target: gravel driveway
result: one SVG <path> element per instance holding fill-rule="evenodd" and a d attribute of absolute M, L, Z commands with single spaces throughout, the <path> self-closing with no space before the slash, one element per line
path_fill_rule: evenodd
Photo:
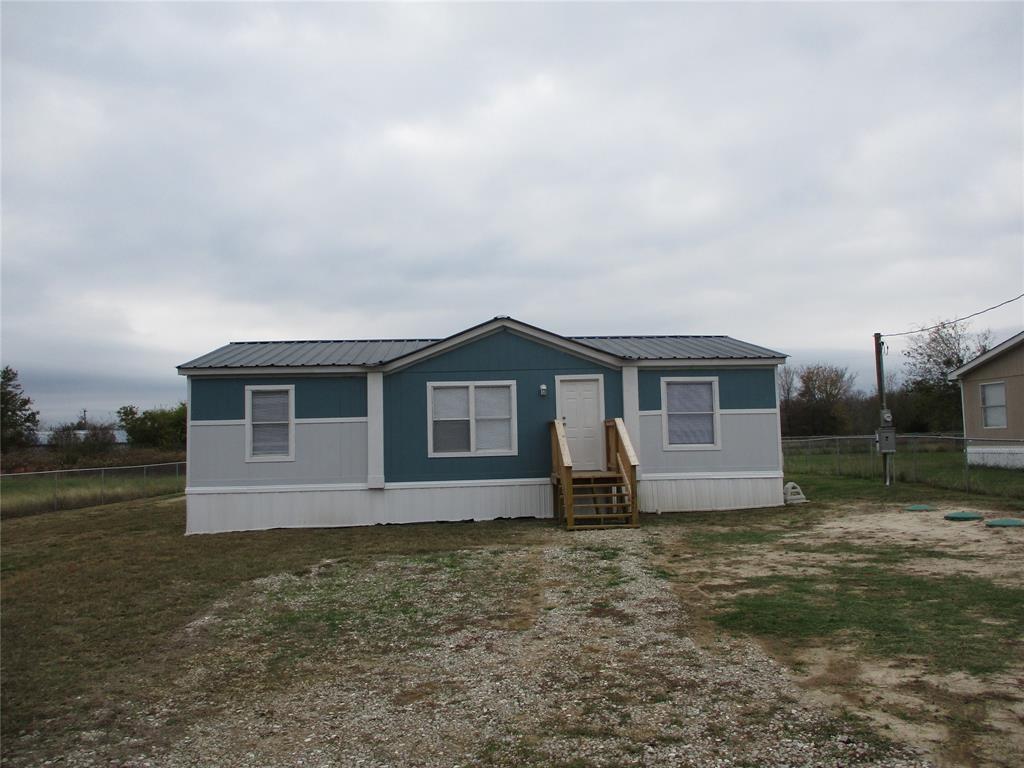
<path fill-rule="evenodd" d="M 910 749 L 893 745 L 855 722 L 811 702 L 754 643 L 718 638 L 695 644 L 696 628 L 663 574 L 651 567 L 654 538 L 642 529 L 567 533 L 551 529 L 549 543 L 531 547 L 457 552 L 444 558 L 387 557 L 353 569 L 342 562 L 326 561 L 308 572 L 267 578 L 236 599 L 220 604 L 181 633 L 182 664 L 167 681 L 150 686 L 149 695 L 125 704 L 125 714 L 107 736 L 83 734 L 80 747 L 59 762 L 66 765 L 241 766 L 656 766 L 926 766 Z"/>

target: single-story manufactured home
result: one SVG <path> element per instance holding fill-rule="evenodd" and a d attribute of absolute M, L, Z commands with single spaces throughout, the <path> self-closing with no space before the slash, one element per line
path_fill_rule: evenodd
<path fill-rule="evenodd" d="M 177 367 L 188 382 L 187 533 L 518 517 L 556 517 L 570 527 L 636 525 L 639 512 L 730 509 L 775 506 L 783 503 L 781 436 L 775 372 L 784 354 L 724 336 L 562 336 L 510 318 L 501 316 L 443 339 L 236 342 Z"/>
<path fill-rule="evenodd" d="M 1024 330 L 990 349 L 949 374 L 948 380 L 960 382 L 964 430 L 968 464 L 1024 468 Z"/>

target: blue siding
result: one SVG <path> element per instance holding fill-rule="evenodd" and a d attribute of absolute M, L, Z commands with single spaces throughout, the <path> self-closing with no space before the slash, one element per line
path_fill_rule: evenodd
<path fill-rule="evenodd" d="M 545 477 L 550 474 L 549 424 L 555 417 L 555 375 L 596 373 L 604 375 L 605 418 L 622 416 L 622 396 L 621 375 L 618 369 L 603 366 L 549 347 L 506 330 L 493 334 L 384 377 L 385 476 L 388 482 L 400 482 Z M 486 380 L 513 380 L 517 381 L 518 456 L 496 457 L 428 458 L 427 431 L 427 383 L 431 381 L 482 381 Z M 541 384 L 547 384 L 549 394 L 542 398 L 538 392 Z"/>
<path fill-rule="evenodd" d="M 295 418 L 321 418 L 366 417 L 367 395 L 365 376 L 318 377 L 269 377 L 263 376 L 242 378 L 213 378 L 191 377 L 191 420 L 234 420 L 245 419 L 244 387 L 248 384 L 295 384 Z"/>
<path fill-rule="evenodd" d="M 661 410 L 661 378 L 666 377 L 718 377 L 720 406 L 721 410 L 776 408 L 775 379 L 775 367 L 745 368 L 695 369 L 642 369 L 638 372 L 639 406 L 641 411 Z"/>

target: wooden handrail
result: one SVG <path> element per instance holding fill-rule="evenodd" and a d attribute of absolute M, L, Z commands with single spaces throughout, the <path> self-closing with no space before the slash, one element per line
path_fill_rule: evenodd
<path fill-rule="evenodd" d="M 552 466 L 553 479 L 561 486 L 562 498 L 562 506 L 560 511 L 570 527 L 573 525 L 574 509 L 572 474 L 572 460 L 563 423 L 557 419 L 551 422 Z M 558 490 L 556 486 L 555 493 L 555 500 L 556 506 Z"/>
<path fill-rule="evenodd" d="M 638 491 L 637 476 L 638 460 L 622 418 L 617 418 L 604 421 L 605 428 L 607 459 L 607 469 L 617 471 L 622 475 L 629 496 L 631 516 L 633 525 L 638 525 Z"/>
<path fill-rule="evenodd" d="M 563 423 L 559 420 L 555 420 L 551 422 L 552 428 L 553 444 L 553 448 L 557 449 L 557 453 L 552 457 L 557 459 L 556 466 L 572 469 L 572 461 L 567 439 Z"/>

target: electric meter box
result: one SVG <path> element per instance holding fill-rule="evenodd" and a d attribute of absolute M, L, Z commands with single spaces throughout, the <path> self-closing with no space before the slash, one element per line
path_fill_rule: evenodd
<path fill-rule="evenodd" d="M 879 454 L 892 454 L 896 452 L 896 431 L 894 427 L 880 427 L 876 433 L 878 450 Z"/>

